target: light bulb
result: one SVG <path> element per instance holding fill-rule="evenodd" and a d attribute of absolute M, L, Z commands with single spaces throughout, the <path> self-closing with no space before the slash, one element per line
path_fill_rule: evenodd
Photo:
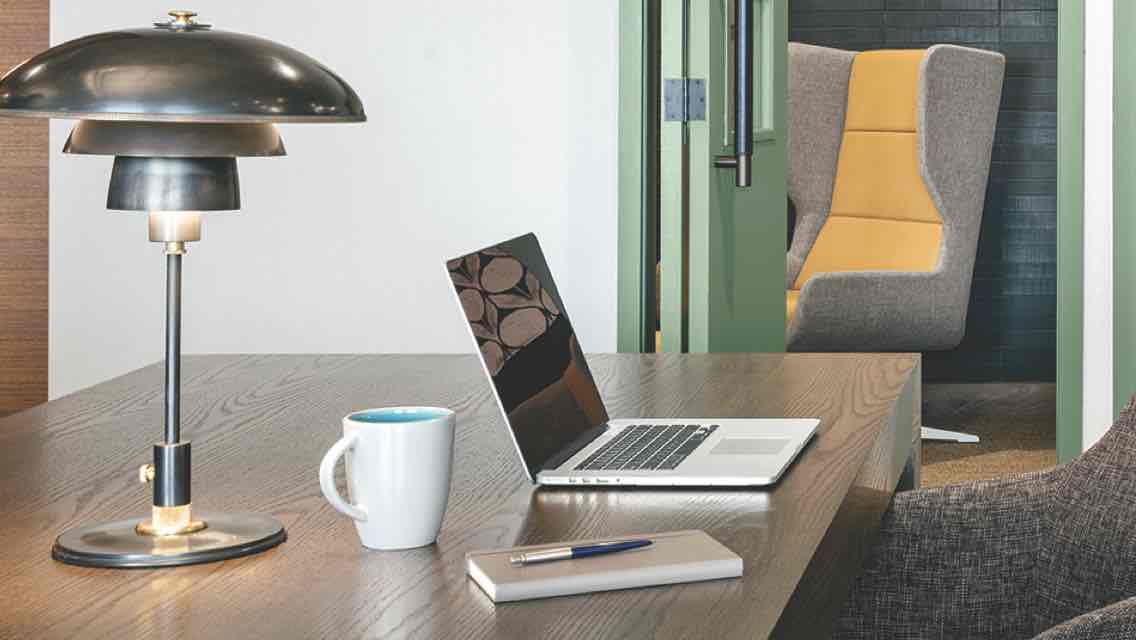
<path fill-rule="evenodd" d="M 201 237 L 201 216 L 200 212 L 182 211 L 151 211 L 148 216 L 149 238 L 151 242 L 180 243 L 198 241 Z"/>

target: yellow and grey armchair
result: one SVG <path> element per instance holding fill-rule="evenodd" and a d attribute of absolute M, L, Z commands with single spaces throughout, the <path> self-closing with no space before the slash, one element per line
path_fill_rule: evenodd
<path fill-rule="evenodd" d="M 951 45 L 937 45 L 925 50 L 845 51 L 793 43 L 789 46 L 789 195 L 797 210 L 797 221 L 787 259 L 787 346 L 792 351 L 928 351 L 954 348 L 963 336 L 1004 70 L 1002 54 Z"/>

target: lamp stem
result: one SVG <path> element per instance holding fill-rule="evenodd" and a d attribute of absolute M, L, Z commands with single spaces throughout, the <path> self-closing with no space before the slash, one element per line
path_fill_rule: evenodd
<path fill-rule="evenodd" d="M 167 250 L 166 321 L 165 389 L 165 444 L 177 444 L 180 439 L 180 366 L 181 344 L 181 273 L 183 248 L 175 251 Z"/>
<path fill-rule="evenodd" d="M 153 531 L 160 535 L 188 531 L 193 524 L 190 518 L 191 486 L 191 449 L 189 441 L 181 441 L 180 426 L 180 390 L 182 259 L 186 251 L 185 242 L 200 240 L 200 214 L 193 212 L 151 212 L 149 218 L 149 236 L 151 241 L 164 243 L 167 265 L 166 302 L 166 339 L 164 395 L 165 407 L 164 442 L 154 445 L 152 471 L 143 469 L 144 477 L 153 477 L 153 513 L 149 527 L 141 525 L 143 533 Z"/>

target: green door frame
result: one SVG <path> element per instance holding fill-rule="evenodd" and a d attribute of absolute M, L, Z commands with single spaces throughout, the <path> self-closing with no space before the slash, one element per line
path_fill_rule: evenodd
<path fill-rule="evenodd" d="M 1058 12 L 1058 120 L 1057 313 L 1057 390 L 1056 441 L 1058 461 L 1064 463 L 1082 452 L 1083 368 L 1083 241 L 1084 171 L 1084 0 L 1060 0 Z"/>
<path fill-rule="evenodd" d="M 654 352 L 656 317 L 655 310 L 656 286 L 653 272 L 643 268 L 657 261 L 656 237 L 658 216 L 659 148 L 659 75 L 646 70 L 659 68 L 660 43 L 659 34 L 660 16 L 658 0 L 621 0 L 619 9 L 618 218 L 617 349 L 621 352 Z"/>
<path fill-rule="evenodd" d="M 1136 326 L 1136 260 L 1131 259 L 1133 244 L 1136 240 L 1136 220 L 1132 215 L 1136 201 L 1136 186 L 1132 179 L 1136 166 L 1136 115 L 1136 85 L 1131 76 L 1131 70 L 1136 62 L 1136 47 L 1131 45 L 1131 31 L 1136 25 L 1136 6 L 1129 0 L 1116 0 L 1114 4 L 1113 62 L 1113 315 L 1113 384 L 1114 409 L 1117 414 L 1136 390 L 1136 337 L 1133 330 Z"/>

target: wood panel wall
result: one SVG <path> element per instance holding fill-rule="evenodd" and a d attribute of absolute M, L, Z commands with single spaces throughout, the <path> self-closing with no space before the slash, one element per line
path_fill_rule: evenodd
<path fill-rule="evenodd" d="M 0 416 L 29 407 L 47 400 L 48 368 L 48 125 L 46 120 L 17 120 L 0 118 Z M 0 0 L 0 74 L 49 46 L 49 0 Z"/>
<path fill-rule="evenodd" d="M 792 0 L 789 24 L 791 40 L 845 49 L 920 48 L 937 43 L 950 43 L 999 51 L 1008 59 L 964 340 L 956 350 L 923 354 L 925 382 L 1054 381 L 1056 373 L 1057 253 L 1056 223 L 1057 27 L 1058 0 Z"/>

